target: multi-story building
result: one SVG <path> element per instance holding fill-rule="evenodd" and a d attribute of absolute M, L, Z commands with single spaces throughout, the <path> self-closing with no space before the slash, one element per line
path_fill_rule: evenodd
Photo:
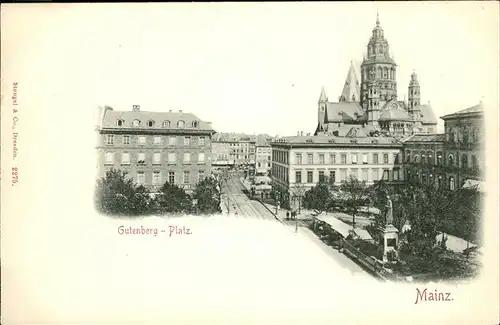
<path fill-rule="evenodd" d="M 390 182 L 401 182 L 404 178 L 401 157 L 402 143 L 395 138 L 385 137 L 343 137 L 321 136 L 292 136 L 278 139 L 272 142 L 272 169 L 271 176 L 273 184 L 273 191 L 278 193 L 278 198 L 282 202 L 288 201 L 291 205 L 296 204 L 298 196 L 302 195 L 304 191 L 312 187 L 319 182 L 327 180 L 338 185 L 352 176 L 369 184 L 382 180 Z"/>
<path fill-rule="evenodd" d="M 440 117 L 445 121 L 445 133 L 434 135 L 414 135 L 404 141 L 406 179 L 413 179 L 428 185 L 444 185 L 449 189 L 454 190 L 465 185 L 469 186 L 481 184 L 482 174 L 484 170 L 484 128 L 483 103 L 479 104 L 457 112 Z"/>
<path fill-rule="evenodd" d="M 259 174 L 266 174 L 270 173 L 272 160 L 271 159 L 272 151 L 271 142 L 271 138 L 262 137 L 258 137 L 256 144 L 256 172 Z"/>
<path fill-rule="evenodd" d="M 230 155 L 231 149 L 231 145 L 232 141 L 229 141 L 227 134 L 219 133 L 215 133 L 212 138 L 212 167 L 234 167 L 234 161 Z"/>
<path fill-rule="evenodd" d="M 437 121 L 430 104 L 421 104 L 420 85 L 415 71 L 411 76 L 408 86 L 408 100 L 398 100 L 396 71 L 397 67 L 394 57 L 389 50 L 389 45 L 377 15 L 376 25 L 373 29 L 361 65 L 355 64 L 353 60 L 349 69 L 345 83 L 337 102 L 330 102 L 323 87 L 318 101 L 318 120 L 315 135 L 333 135 L 342 125 L 367 125 L 374 129 L 395 137 L 404 138 L 416 133 L 436 133 Z"/>
<path fill-rule="evenodd" d="M 211 171 L 211 137 L 215 132 L 210 123 L 201 120 L 193 114 L 180 111 L 176 112 L 155 112 L 141 111 L 139 105 L 134 105 L 132 111 L 117 111 L 110 107 L 101 108 L 100 115 L 100 123 L 98 127 L 99 139 L 98 149 L 99 163 L 99 177 L 104 176 L 106 171 L 112 168 L 124 171 L 139 184 L 154 190 L 159 188 L 166 182 L 178 185 L 188 190 L 192 189 L 199 180 L 210 175 Z"/>
<path fill-rule="evenodd" d="M 212 154 L 214 166 L 227 166 L 231 167 L 244 166 L 255 166 L 256 150 L 255 146 L 256 142 L 255 137 L 246 134 L 226 133 L 218 133 L 213 136 L 213 143 L 218 145 L 213 146 Z"/>

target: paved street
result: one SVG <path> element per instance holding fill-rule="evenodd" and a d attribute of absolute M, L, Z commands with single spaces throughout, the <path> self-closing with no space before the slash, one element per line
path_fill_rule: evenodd
<path fill-rule="evenodd" d="M 238 178 L 242 175 L 235 174 L 225 182 L 223 180 L 222 193 L 222 204 L 223 212 L 227 214 L 229 208 L 229 215 L 238 217 L 271 220 L 276 220 L 273 214 L 268 211 L 260 202 L 249 199 L 243 192 L 243 186 Z"/>
<path fill-rule="evenodd" d="M 241 183 L 239 174 L 234 174 L 227 180 L 227 185 L 223 181 L 223 201 L 222 199 L 223 212 L 227 213 L 228 201 L 229 203 L 229 216 L 239 218 L 248 218 L 261 219 L 273 221 L 277 221 L 274 215 L 259 202 L 249 199 L 242 191 L 244 187 Z M 284 222 L 283 226 L 290 232 L 295 234 L 295 238 L 300 242 L 317 251 L 321 254 L 329 259 L 333 259 L 339 268 L 363 277 L 370 277 L 363 269 L 347 257 L 323 243 L 319 238 L 306 227 L 300 223 L 296 234 L 295 229 L 295 222 Z M 285 214 L 285 210 L 279 210 L 278 217 L 280 220 L 284 220 Z M 274 207 L 269 205 L 269 209 L 274 210 Z"/>

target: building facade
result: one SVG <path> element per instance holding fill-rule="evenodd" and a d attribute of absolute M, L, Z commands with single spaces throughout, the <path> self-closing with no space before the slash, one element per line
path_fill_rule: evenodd
<path fill-rule="evenodd" d="M 97 147 L 98 153 L 98 176 L 102 177 L 112 168 L 122 170 L 138 184 L 153 190 L 157 190 L 166 182 L 191 190 L 200 179 L 211 175 L 211 137 L 215 131 L 211 128 L 211 123 L 203 121 L 191 113 L 175 112 L 153 112 L 141 111 L 139 105 L 134 105 L 132 111 L 117 111 L 110 107 L 101 108 L 100 115 L 100 123 L 98 127 L 99 142 Z"/>
<path fill-rule="evenodd" d="M 377 15 L 376 25 L 369 40 L 362 62 L 358 67 L 352 60 L 342 92 L 337 102 L 330 102 L 323 87 L 318 101 L 318 123 L 316 128 L 315 135 L 332 135 L 341 127 L 345 125 L 368 125 L 375 131 L 383 132 L 392 137 L 405 138 L 413 134 L 430 133 L 437 133 L 437 120 L 429 103 L 421 104 L 420 85 L 415 71 L 410 77 L 408 88 L 408 100 L 398 100 L 396 75 L 397 65 L 389 49 L 389 45 Z"/>
<path fill-rule="evenodd" d="M 415 135 L 405 140 L 404 144 L 406 179 L 414 180 L 427 185 L 444 186 L 452 191 L 462 187 L 481 183 L 484 170 L 484 146 L 485 142 L 484 129 L 483 103 L 479 104 L 457 112 L 440 117 L 445 121 L 445 133 L 434 135 Z"/>
<path fill-rule="evenodd" d="M 351 176 L 370 184 L 380 180 L 391 182 L 400 182 L 404 180 L 402 165 L 402 143 L 395 138 L 373 137 L 361 137 L 357 138 L 322 136 L 297 136 L 278 139 L 272 142 L 272 170 L 271 175 L 274 191 L 281 202 L 288 201 L 291 206 L 298 203 L 298 198 L 304 192 L 318 183 L 327 180 L 337 185 L 346 180 Z"/>
<path fill-rule="evenodd" d="M 224 167 L 255 166 L 256 160 L 256 142 L 255 137 L 246 134 L 228 133 L 218 133 L 213 136 L 213 145 L 212 150 L 213 166 Z"/>
<path fill-rule="evenodd" d="M 256 143 L 256 172 L 262 175 L 266 175 L 270 173 L 272 161 L 272 156 L 271 137 L 261 136 L 257 136 Z"/>

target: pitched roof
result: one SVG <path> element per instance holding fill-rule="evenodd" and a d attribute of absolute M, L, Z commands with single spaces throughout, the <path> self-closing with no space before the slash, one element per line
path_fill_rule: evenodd
<path fill-rule="evenodd" d="M 445 115 L 446 116 L 440 117 L 443 119 L 451 118 L 460 116 L 461 115 L 477 113 L 483 113 L 484 111 L 484 109 L 482 101 L 478 104 L 473 106 L 459 111 L 454 113 Z"/>
<path fill-rule="evenodd" d="M 351 61 L 350 67 L 347 75 L 342 93 L 339 101 L 346 102 L 356 101 L 359 100 L 360 89 L 360 85 L 355 70 L 353 61 Z M 352 99 L 354 95 L 354 100 Z"/>
<path fill-rule="evenodd" d="M 330 123 L 326 125 L 326 131 L 322 134 L 333 136 L 337 132 L 339 137 L 346 137 L 350 134 L 354 135 L 354 132 L 356 137 L 365 137 L 369 136 L 370 132 L 376 131 L 375 126 L 371 125 L 364 125 L 366 126 L 360 125 L 346 124 L 340 125 L 340 127 L 338 123 Z"/>
<path fill-rule="evenodd" d="M 380 114 L 379 120 L 384 121 L 408 121 L 412 120 L 411 116 L 408 113 L 404 108 L 404 103 L 395 100 L 391 100 L 386 102 L 382 109 L 381 116 Z"/>
<path fill-rule="evenodd" d="M 437 124 L 437 119 L 430 104 L 425 104 L 423 105 L 419 105 L 418 107 L 420 108 L 422 116 L 421 118 L 421 122 L 424 124 Z"/>
<path fill-rule="evenodd" d="M 445 140 L 445 134 L 420 134 L 416 135 L 413 135 L 402 141 L 406 143 L 410 142 L 444 142 Z"/>
<path fill-rule="evenodd" d="M 229 142 L 246 141 L 255 142 L 257 138 L 256 136 L 252 135 L 248 135 L 244 133 L 224 133 L 220 132 L 222 133 L 216 133 L 212 136 L 212 140 L 216 142 Z"/>
<path fill-rule="evenodd" d="M 304 144 L 351 144 L 355 145 L 366 144 L 370 145 L 374 144 L 383 145 L 400 145 L 401 141 L 393 137 L 363 137 L 357 138 L 334 136 L 320 135 L 315 136 L 294 136 L 284 137 L 275 140 L 271 143 L 281 143 Z"/>
<path fill-rule="evenodd" d="M 354 121 L 364 114 L 363 110 L 358 102 L 349 102 L 335 103 L 327 102 L 327 108 L 326 112 L 327 117 L 326 122 L 339 122 Z"/>
<path fill-rule="evenodd" d="M 114 128 L 118 127 L 121 129 L 165 129 L 162 122 L 169 121 L 171 126 L 166 128 L 179 129 L 193 129 L 205 131 L 213 131 L 215 132 L 210 123 L 201 120 L 195 115 L 191 113 L 186 113 L 181 111 L 177 112 L 158 112 L 134 110 L 132 111 L 119 111 L 109 108 L 104 110 L 101 125 L 102 128 Z M 139 126 L 133 126 L 134 119 L 140 121 Z M 179 121 L 184 121 L 184 127 L 177 127 Z M 153 121 L 153 126 L 149 128 L 148 123 L 149 121 Z M 120 119 L 123 124 L 119 127 L 117 123 Z M 193 122 L 198 122 L 196 127 Z"/>

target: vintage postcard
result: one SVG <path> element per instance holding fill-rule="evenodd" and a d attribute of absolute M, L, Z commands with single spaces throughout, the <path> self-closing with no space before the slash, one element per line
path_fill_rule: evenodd
<path fill-rule="evenodd" d="M 1 324 L 499 324 L 499 211 L 498 207 L 499 89 L 499 3 L 485 2 L 374 2 L 31 4 L 5 4 L 1 9 Z"/>

